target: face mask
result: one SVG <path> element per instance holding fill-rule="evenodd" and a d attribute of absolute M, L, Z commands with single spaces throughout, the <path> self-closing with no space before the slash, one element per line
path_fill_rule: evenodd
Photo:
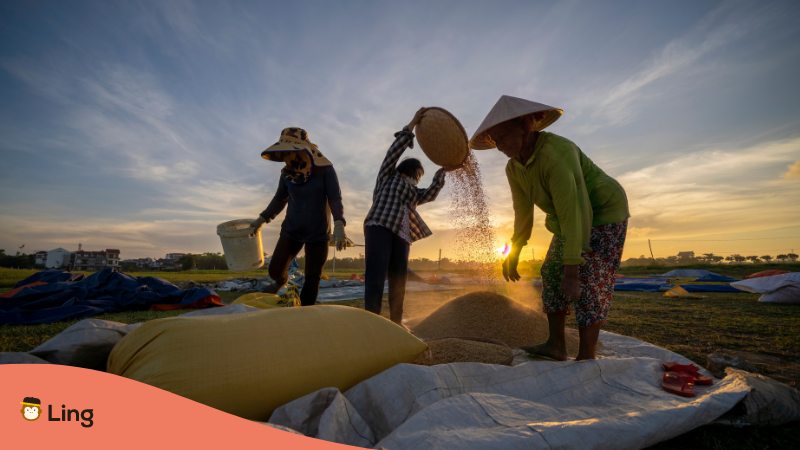
<path fill-rule="evenodd" d="M 296 184 L 306 183 L 310 177 L 312 165 L 310 156 L 304 152 L 294 152 L 287 155 L 284 159 L 285 166 L 282 170 L 282 172 L 287 179 Z"/>

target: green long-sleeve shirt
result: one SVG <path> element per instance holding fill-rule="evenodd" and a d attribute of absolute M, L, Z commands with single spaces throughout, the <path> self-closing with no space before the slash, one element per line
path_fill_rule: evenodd
<path fill-rule="evenodd" d="M 517 248 L 523 247 L 531 236 L 533 221 L 533 205 L 537 206 L 547 214 L 545 224 L 547 229 L 564 240 L 563 264 L 583 264 L 582 252 L 591 250 L 589 246 L 591 227 L 601 225 L 621 222 L 630 216 L 625 191 L 619 183 L 596 166 L 574 143 L 563 137 L 547 132 L 541 132 L 535 144 L 534 152 L 523 166 L 518 160 L 510 159 L 506 167 L 506 173 L 511 189 L 515 217 L 512 244 Z"/>

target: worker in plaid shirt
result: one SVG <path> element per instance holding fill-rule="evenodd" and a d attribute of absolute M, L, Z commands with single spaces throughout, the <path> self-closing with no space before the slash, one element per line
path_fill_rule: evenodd
<path fill-rule="evenodd" d="M 365 309 L 380 315 L 385 281 L 388 272 L 390 317 L 395 323 L 401 324 L 407 274 L 410 243 L 433 234 L 416 211 L 416 206 L 435 200 L 445 181 L 445 169 L 438 169 L 430 186 L 426 190 L 416 187 L 424 172 L 421 162 L 413 157 L 396 164 L 405 150 L 413 147 L 414 129 L 424 115 L 425 108 L 421 108 L 406 127 L 395 135 L 395 140 L 388 150 L 380 168 L 373 195 L 373 204 L 365 219 Z"/>

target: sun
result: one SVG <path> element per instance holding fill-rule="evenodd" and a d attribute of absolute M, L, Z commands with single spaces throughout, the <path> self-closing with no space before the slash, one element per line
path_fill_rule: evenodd
<path fill-rule="evenodd" d="M 506 243 L 501 247 L 497 248 L 497 252 L 504 256 L 508 255 L 510 253 L 511 247 L 508 243 Z"/>

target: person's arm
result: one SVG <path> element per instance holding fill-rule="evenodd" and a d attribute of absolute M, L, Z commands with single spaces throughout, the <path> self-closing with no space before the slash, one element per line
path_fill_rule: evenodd
<path fill-rule="evenodd" d="M 324 174 L 325 190 L 325 194 L 334 220 L 333 233 L 333 239 L 336 249 L 340 251 L 345 249 L 349 241 L 345 232 L 346 223 L 343 210 L 342 197 L 337 175 L 333 166 L 327 167 Z"/>
<path fill-rule="evenodd" d="M 415 114 L 409 123 L 400 131 L 394 134 L 395 140 L 388 150 L 379 170 L 374 190 L 373 197 L 377 196 L 383 183 L 396 173 L 396 165 L 402 154 L 408 148 L 413 148 L 413 142 L 414 136 L 413 131 L 424 115 L 426 108 L 420 108 Z"/>
<path fill-rule="evenodd" d="M 525 193 L 511 170 L 511 161 L 510 161 L 506 168 L 506 174 L 511 191 L 514 214 L 514 231 L 511 239 L 512 245 L 512 249 L 521 250 L 527 243 L 531 236 L 533 223 L 533 206 L 532 202 Z"/>
<path fill-rule="evenodd" d="M 325 174 L 324 178 L 325 182 L 325 191 L 327 199 L 334 221 L 340 221 L 345 225 L 344 210 L 342 200 L 342 196 L 337 174 L 333 166 L 329 166 L 329 168 L 325 170 Z"/>
<path fill-rule="evenodd" d="M 430 185 L 427 189 L 417 189 L 417 203 L 418 205 L 430 202 L 436 199 L 439 193 L 444 186 L 445 182 L 445 169 L 441 168 L 436 172 Z"/>
<path fill-rule="evenodd" d="M 380 167 L 376 181 L 374 194 L 377 194 L 381 186 L 396 173 L 396 165 L 403 153 L 408 148 L 413 148 L 413 143 L 414 135 L 407 126 L 400 131 L 394 134 L 395 140 L 389 148 Z"/>
<path fill-rule="evenodd" d="M 278 188 L 273 198 L 265 210 L 260 213 L 260 216 L 268 223 L 274 219 L 284 208 L 288 202 L 289 195 L 285 179 L 283 174 L 280 175 Z"/>
<path fill-rule="evenodd" d="M 512 202 L 515 216 L 514 225 L 514 233 L 512 237 L 512 244 L 511 249 L 502 264 L 502 272 L 505 280 L 515 282 L 521 278 L 517 269 L 519 259 L 522 249 L 526 244 L 531 235 L 533 220 L 533 206 L 531 201 L 521 187 L 520 182 L 512 172 L 512 166 L 513 162 L 511 160 L 506 167 L 506 174 L 512 195 Z"/>

